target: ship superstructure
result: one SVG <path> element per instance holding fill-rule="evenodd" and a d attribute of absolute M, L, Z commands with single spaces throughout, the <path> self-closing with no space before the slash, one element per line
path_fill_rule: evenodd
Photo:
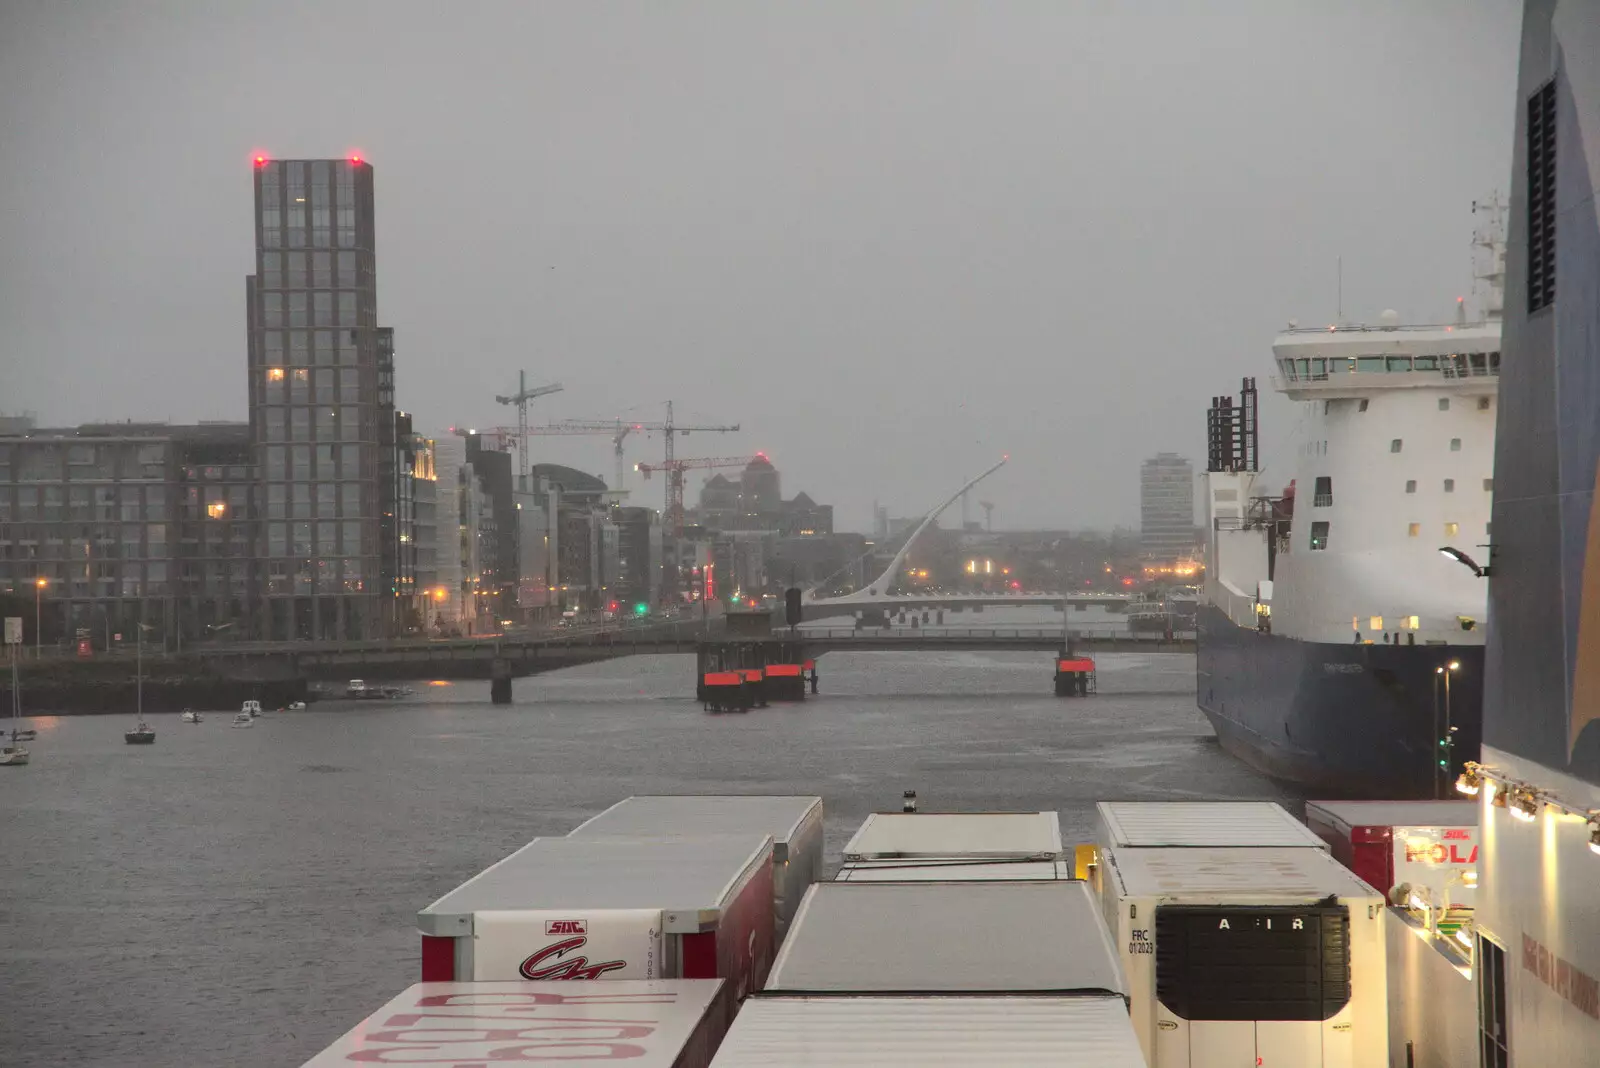
<path fill-rule="evenodd" d="M 1491 506 L 1503 267 L 1503 204 L 1495 200 L 1476 206 L 1485 220 L 1474 241 L 1480 255 L 1481 313 L 1471 320 L 1462 301 L 1454 323 L 1407 325 L 1386 311 L 1375 325 L 1336 324 L 1313 330 L 1292 325 L 1275 339 L 1273 387 L 1298 404 L 1293 450 L 1264 469 L 1258 459 L 1254 380 L 1247 380 L 1239 398 L 1214 398 L 1209 420 L 1211 446 L 1204 494 L 1207 512 L 1206 606 L 1201 610 L 1198 701 L 1226 747 L 1274 775 L 1331 790 L 1385 796 L 1425 796 L 1440 792 L 1461 761 L 1477 753 L 1486 595 L 1483 578 L 1441 548 L 1486 560 Z"/>

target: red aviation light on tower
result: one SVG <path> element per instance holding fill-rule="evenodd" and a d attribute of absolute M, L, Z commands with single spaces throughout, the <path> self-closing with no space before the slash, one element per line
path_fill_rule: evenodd
<path fill-rule="evenodd" d="M 267 155 L 258 152 L 253 157 L 253 163 L 257 168 L 264 167 L 269 161 Z"/>
<path fill-rule="evenodd" d="M 361 165 L 364 161 L 363 156 L 358 152 L 352 152 L 349 157 L 349 162 L 353 165 Z"/>

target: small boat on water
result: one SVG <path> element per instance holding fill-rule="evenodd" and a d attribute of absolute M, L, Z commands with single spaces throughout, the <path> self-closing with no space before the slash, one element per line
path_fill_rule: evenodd
<path fill-rule="evenodd" d="M 203 718 L 201 713 L 192 709 L 185 708 L 181 714 L 181 722 L 197 724 L 203 722 Z"/>
<path fill-rule="evenodd" d="M 13 742 L 22 741 L 31 741 L 37 739 L 37 731 L 33 729 L 15 729 L 10 732 L 10 736 Z"/>
<path fill-rule="evenodd" d="M 253 718 L 249 712 L 242 711 L 233 718 L 232 727 L 237 728 L 249 728 L 253 727 Z"/>
<path fill-rule="evenodd" d="M 24 735 L 31 739 L 35 732 L 31 730 L 21 730 L 16 726 L 20 716 L 20 690 L 17 671 L 17 647 L 13 644 L 12 649 L 11 693 L 12 697 L 12 727 L 10 744 L 0 748 L 0 765 L 13 766 L 26 765 L 30 759 L 30 752 L 20 743 Z"/>
<path fill-rule="evenodd" d="M 124 733 L 125 743 L 132 745 L 150 745 L 155 741 L 155 731 L 142 717 L 142 635 L 148 625 L 140 623 L 135 625 L 138 633 L 136 672 L 136 709 L 137 721 L 135 726 Z"/>
<path fill-rule="evenodd" d="M 259 700 L 251 699 L 243 702 L 240 714 L 253 718 L 258 717 L 262 714 L 262 707 Z"/>

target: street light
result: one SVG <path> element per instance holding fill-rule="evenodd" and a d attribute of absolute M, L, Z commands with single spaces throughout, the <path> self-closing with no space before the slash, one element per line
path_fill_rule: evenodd
<path fill-rule="evenodd" d="M 1452 546 L 1443 546 L 1438 549 L 1442 555 L 1459 563 L 1471 570 L 1476 577 L 1483 578 L 1489 578 L 1493 570 L 1490 565 L 1480 565 L 1468 554 Z"/>
<path fill-rule="evenodd" d="M 36 613 L 35 626 L 36 648 L 36 661 L 42 657 L 41 599 L 43 589 L 48 585 L 48 578 L 39 575 L 36 579 Z"/>

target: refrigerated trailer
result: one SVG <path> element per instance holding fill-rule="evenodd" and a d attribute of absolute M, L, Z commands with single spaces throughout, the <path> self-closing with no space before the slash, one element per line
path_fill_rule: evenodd
<path fill-rule="evenodd" d="M 603 984 L 523 981 L 421 983 L 408 988 L 310 1060 L 303 1068 L 382 1064 L 477 1065 L 538 1065 L 542 1068 L 576 1068 L 602 1061 L 624 1061 L 633 1068 L 707 1068 L 722 1034 L 714 1009 L 722 980 L 611 981 Z"/>
<path fill-rule="evenodd" d="M 822 876 L 823 864 L 823 801 L 816 796 L 735 795 L 656 795 L 628 797 L 581 824 L 568 837 L 632 836 L 765 833 L 774 839 L 772 860 L 776 940 L 780 942 L 806 888 Z"/>
<path fill-rule="evenodd" d="M 763 834 L 663 838 L 537 838 L 419 912 L 423 981 L 684 979 L 717 978 L 728 980 L 720 996 L 720 1019 L 729 1023 L 737 1001 L 762 984 L 773 958 L 772 838 Z"/>
<path fill-rule="evenodd" d="M 843 857 L 846 862 L 918 859 L 1061 860 L 1064 856 L 1057 813 L 1053 812 L 882 812 L 870 814 L 844 848 Z"/>
<path fill-rule="evenodd" d="M 1320 837 L 1281 806 L 1271 802 L 1144 802 L 1104 801 L 1097 804 L 1097 844 L 1102 848 L 1242 847 L 1327 847 Z"/>
<path fill-rule="evenodd" d="M 1011 996 L 900 996 L 759 997 L 747 1001 L 713 1061 L 713 1068 L 893 1068 L 1146 1068 L 1122 998 L 1114 996 Z"/>
<path fill-rule="evenodd" d="M 1084 882 L 826 882 L 810 887 L 763 989 L 763 995 L 809 995 L 1042 993 L 1122 996 L 1127 992 L 1121 966 L 1096 901 Z"/>
<path fill-rule="evenodd" d="M 836 882 L 954 882 L 977 881 L 1046 881 L 1069 880 L 1074 878 L 1072 862 L 1063 860 L 1000 860 L 955 858 L 860 861 L 843 863 L 835 877 Z"/>
<path fill-rule="evenodd" d="M 1255 1064 L 1293 1068 L 1365 1068 L 1387 1064 L 1387 1003 L 1383 896 L 1344 868 L 1324 850 L 1300 847 L 1183 847 L 1114 849 L 1106 853 L 1101 899 L 1128 978 L 1133 1025 L 1152 1068 L 1225 1068 Z"/>

